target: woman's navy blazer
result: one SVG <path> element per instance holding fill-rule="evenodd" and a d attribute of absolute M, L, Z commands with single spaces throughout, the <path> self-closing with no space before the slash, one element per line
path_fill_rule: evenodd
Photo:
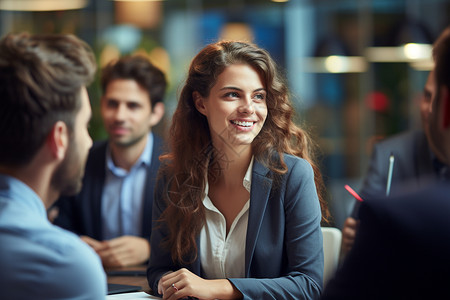
<path fill-rule="evenodd" d="M 321 218 L 321 212 L 311 165 L 303 159 L 289 155 L 284 155 L 285 162 L 289 170 L 275 183 L 272 172 L 266 167 L 256 160 L 253 165 L 247 235 L 245 254 L 245 278 L 228 278 L 233 285 L 242 293 L 245 299 L 317 299 L 320 295 L 322 288 L 324 266 L 322 236 L 320 224 Z M 159 279 L 166 272 L 185 268 L 202 277 L 202 270 L 199 258 L 189 265 L 181 265 L 173 262 L 169 251 L 160 245 L 168 233 L 166 226 L 157 221 L 167 206 L 162 195 L 169 176 L 162 176 L 157 184 L 153 210 L 153 231 L 151 237 L 151 255 L 147 272 L 149 285 L 156 293 Z M 201 244 L 197 237 L 197 245 Z"/>

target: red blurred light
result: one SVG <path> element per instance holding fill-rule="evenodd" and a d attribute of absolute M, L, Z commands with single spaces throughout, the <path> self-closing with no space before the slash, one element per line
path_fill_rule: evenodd
<path fill-rule="evenodd" d="M 368 94 L 366 100 L 366 104 L 368 107 L 370 109 L 377 112 L 383 112 L 387 111 L 390 102 L 387 96 L 383 92 L 377 91 L 375 91 Z"/>

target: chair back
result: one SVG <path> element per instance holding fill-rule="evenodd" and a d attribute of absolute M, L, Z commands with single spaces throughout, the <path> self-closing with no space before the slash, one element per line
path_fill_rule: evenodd
<path fill-rule="evenodd" d="M 336 228 L 332 227 L 322 227 L 323 240 L 324 262 L 324 272 L 323 276 L 324 282 L 324 287 L 328 281 L 334 274 L 338 266 L 339 262 L 342 234 L 340 230 Z"/>

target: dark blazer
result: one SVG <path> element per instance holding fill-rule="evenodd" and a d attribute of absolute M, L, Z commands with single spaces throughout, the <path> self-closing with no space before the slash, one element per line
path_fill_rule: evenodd
<path fill-rule="evenodd" d="M 366 199 L 360 206 L 360 223 L 354 245 L 344 261 L 342 266 L 328 283 L 325 289 L 322 300 L 341 299 L 450 299 L 450 186 L 433 186 L 401 196 L 377 199 Z"/>
<path fill-rule="evenodd" d="M 79 235 L 86 235 L 98 240 L 103 240 L 102 232 L 101 211 L 101 202 L 106 171 L 106 153 L 107 141 L 101 141 L 94 144 L 90 151 L 86 165 L 82 190 L 78 195 L 71 197 L 63 197 L 58 200 L 56 205 L 59 209 L 59 214 L 54 223 Z M 163 141 L 155 135 L 153 135 L 154 139 L 152 152 L 151 163 L 147 168 L 147 176 L 144 194 L 144 204 L 142 212 L 135 212 L 143 214 L 142 231 L 142 237 L 150 239 L 152 225 L 151 220 L 154 191 L 157 173 L 160 165 L 159 157 L 163 150 Z"/>
<path fill-rule="evenodd" d="M 426 136 L 423 131 L 409 131 L 384 140 L 376 144 L 373 151 L 370 165 L 359 194 L 364 199 L 384 196 L 386 193 L 386 188 L 389 169 L 389 158 L 392 152 L 395 158 L 392 176 L 390 195 L 394 195 L 402 192 L 410 187 L 417 188 L 424 187 L 437 180 L 437 176 L 433 164 L 433 155 L 428 144 Z M 351 216 L 357 217 L 359 202 L 357 202 Z"/>
<path fill-rule="evenodd" d="M 317 299 L 321 293 L 323 277 L 323 252 L 322 235 L 320 226 L 321 212 L 315 185 L 313 172 L 311 166 L 305 160 L 285 154 L 285 159 L 288 169 L 287 173 L 281 176 L 280 183 L 276 187 L 272 173 L 264 166 L 255 160 L 253 164 L 248 225 L 245 255 L 245 278 L 228 278 L 232 283 L 243 295 L 245 299 Z M 161 242 L 168 233 L 166 226 L 162 222 L 154 225 L 151 241 L 151 254 L 147 274 L 150 287 L 156 292 L 159 279 L 165 273 L 171 270 L 175 271 L 183 267 L 202 277 L 202 270 L 199 258 L 189 265 L 174 264 L 168 251 L 161 246 Z M 157 222 L 167 206 L 162 194 L 169 176 L 164 176 L 157 185 L 156 194 L 153 210 L 153 222 Z M 198 236 L 196 245 L 200 245 Z"/>

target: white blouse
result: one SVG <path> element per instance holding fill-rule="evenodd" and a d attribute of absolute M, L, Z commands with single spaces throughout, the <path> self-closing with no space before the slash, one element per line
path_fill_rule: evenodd
<path fill-rule="evenodd" d="M 250 203 L 249 199 L 234 220 L 227 235 L 226 232 L 226 221 L 224 216 L 214 205 L 208 196 L 209 186 L 207 183 L 205 191 L 205 196 L 203 203 L 206 209 L 205 212 L 206 222 L 200 233 L 200 257 L 202 269 L 206 279 L 242 278 L 245 277 L 245 250 L 248 221 L 248 214 Z M 243 185 L 247 190 L 250 193 L 252 175 L 253 157 L 251 161 L 244 177 Z"/>

